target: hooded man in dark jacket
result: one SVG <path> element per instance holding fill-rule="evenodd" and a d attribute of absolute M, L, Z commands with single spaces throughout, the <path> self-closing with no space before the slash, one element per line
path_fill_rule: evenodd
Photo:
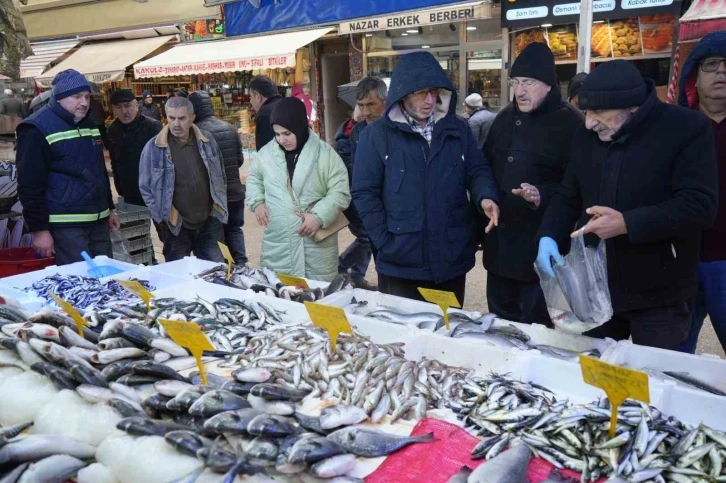
<path fill-rule="evenodd" d="M 533 268 L 537 253 L 535 236 L 550 200 L 562 178 L 570 158 L 573 133 L 582 122 L 581 114 L 562 100 L 555 71 L 554 56 L 545 43 L 533 43 L 526 47 L 516 59 L 510 71 L 511 83 L 516 100 L 503 109 L 495 119 L 484 147 L 484 154 L 491 163 L 493 172 L 498 185 L 501 211 L 499 229 L 483 236 L 483 260 L 487 273 L 487 297 L 489 310 L 501 318 L 526 323 L 537 323 L 552 326 L 539 280 Z"/>
<path fill-rule="evenodd" d="M 223 161 L 227 183 L 227 201 L 229 217 L 228 222 L 224 226 L 225 241 L 237 265 L 245 265 L 248 260 L 246 253 L 244 235 L 241 228 L 244 224 L 244 210 L 245 188 L 241 182 L 239 170 L 244 161 L 241 141 L 236 129 L 229 124 L 215 117 L 213 105 L 209 94 L 204 91 L 195 91 L 188 96 L 193 105 L 196 116 L 195 123 L 199 128 L 209 133 L 215 140 L 223 157 Z"/>
<path fill-rule="evenodd" d="M 564 263 L 560 250 L 567 251 L 571 237 L 586 235 L 586 244 L 592 246 L 605 239 L 608 283 L 614 315 L 609 322 L 584 334 L 594 337 L 622 340 L 632 336 L 633 343 L 677 351 L 688 334 L 691 319 L 688 304 L 696 294 L 701 231 L 711 227 L 717 212 L 718 178 L 713 136 L 708 119 L 699 113 L 658 101 L 653 81 L 644 79 L 630 61 L 616 60 L 599 65 L 585 80 L 579 94 L 579 106 L 586 114 L 586 123 L 575 131 L 572 156 L 563 181 L 550 202 L 538 234 L 539 246 L 537 265 L 541 273 L 553 276 L 552 259 L 558 264 Z"/>
<path fill-rule="evenodd" d="M 699 290 L 692 311 L 691 327 L 688 340 L 680 349 L 695 354 L 699 333 L 706 315 L 710 316 L 711 322 L 722 346 L 726 351 L 726 293 L 723 288 L 726 284 L 726 31 L 719 31 L 707 35 L 698 43 L 684 64 L 680 82 L 679 105 L 699 111 L 709 118 L 715 141 L 718 167 L 719 197 L 718 213 L 714 225 L 702 234 L 701 255 L 698 271 L 699 277 Z"/>
<path fill-rule="evenodd" d="M 142 103 L 139 109 L 142 114 L 154 120 L 161 121 L 161 112 L 158 106 L 153 102 L 153 97 L 149 90 L 144 90 L 142 98 Z"/>
<path fill-rule="evenodd" d="M 428 51 L 402 55 L 394 70 L 387 99 L 386 115 L 366 128 L 362 133 L 355 157 L 352 191 L 354 202 L 372 241 L 378 249 L 377 267 L 380 292 L 421 300 L 418 287 L 454 292 L 459 302 L 464 303 L 466 275 L 474 266 L 476 247 L 476 222 L 470 200 L 491 219 L 488 231 L 498 224 L 497 188 L 491 170 L 465 120 L 456 116 L 457 97 L 455 88 L 435 58 Z"/>
<path fill-rule="evenodd" d="M 260 150 L 267 144 L 275 138 L 270 121 L 270 118 L 274 107 L 281 99 L 276 86 L 271 79 L 265 76 L 259 75 L 252 78 L 250 82 L 250 101 L 255 112 L 255 133 L 256 149 Z"/>

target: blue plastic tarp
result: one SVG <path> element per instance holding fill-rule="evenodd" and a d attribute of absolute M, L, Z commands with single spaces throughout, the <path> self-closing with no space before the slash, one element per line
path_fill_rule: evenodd
<path fill-rule="evenodd" d="M 228 37 L 319 25 L 336 23 L 347 20 L 419 9 L 461 3 L 461 0 L 308 0 L 281 0 L 275 5 L 273 0 L 262 0 L 259 10 L 245 0 L 223 6 Z"/>

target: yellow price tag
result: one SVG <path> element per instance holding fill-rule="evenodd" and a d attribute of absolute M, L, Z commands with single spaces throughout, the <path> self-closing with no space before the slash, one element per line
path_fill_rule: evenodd
<path fill-rule="evenodd" d="M 177 344 L 190 350 L 197 362 L 202 384 L 207 385 L 207 380 L 206 375 L 202 361 L 202 355 L 205 350 L 213 351 L 215 348 L 197 324 L 193 322 L 166 320 L 167 319 L 158 319 L 170 338 Z"/>
<path fill-rule="evenodd" d="M 309 288 L 309 287 L 305 279 L 284 274 L 278 274 L 277 275 L 281 282 L 286 286 L 301 286 L 304 288 Z"/>
<path fill-rule="evenodd" d="M 51 296 L 60 307 L 64 311 L 75 321 L 77 328 L 78 333 L 83 339 L 83 327 L 88 325 L 78 312 L 71 304 L 52 293 L 50 293 Z"/>
<path fill-rule="evenodd" d="M 312 321 L 315 326 L 322 328 L 327 331 L 331 341 L 331 346 L 332 350 L 336 349 L 337 338 L 339 333 L 343 332 L 352 334 L 352 329 L 342 308 L 338 307 L 329 306 L 311 302 L 305 302 L 305 305 Z"/>
<path fill-rule="evenodd" d="M 580 361 L 583 378 L 586 383 L 604 390 L 611 404 L 610 439 L 615 436 L 618 408 L 628 397 L 646 403 L 650 403 L 649 394 L 649 381 L 646 373 L 606 363 L 591 357 L 580 355 Z"/>
<path fill-rule="evenodd" d="M 446 329 L 450 330 L 448 314 L 448 307 L 461 308 L 461 305 L 453 292 L 442 291 L 423 288 L 417 288 L 426 301 L 438 305 L 441 309 L 443 313 Z"/>
<path fill-rule="evenodd" d="M 228 265 L 227 270 L 227 275 L 226 280 L 230 280 L 231 274 L 231 267 L 234 262 L 234 260 L 231 254 L 227 245 L 221 242 L 218 242 L 221 251 L 223 256 L 226 260 Z"/>
<path fill-rule="evenodd" d="M 152 293 L 145 289 L 138 281 L 124 280 L 117 280 L 121 286 L 123 286 L 126 290 L 142 299 L 146 305 L 147 311 L 151 309 L 150 304 L 150 300 L 155 297 Z"/>

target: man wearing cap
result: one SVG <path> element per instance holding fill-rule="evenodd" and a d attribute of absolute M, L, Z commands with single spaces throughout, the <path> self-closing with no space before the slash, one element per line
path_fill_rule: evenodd
<path fill-rule="evenodd" d="M 0 102 L 0 114 L 23 118 L 25 115 L 25 107 L 21 99 L 15 97 L 14 92 L 10 89 L 5 89 L 3 98 Z"/>
<path fill-rule="evenodd" d="M 478 94 L 471 94 L 465 99 L 464 104 L 465 111 L 468 116 L 468 123 L 477 140 L 478 147 L 481 149 L 485 142 L 490 129 L 496 115 L 484 107 L 482 97 Z"/>
<path fill-rule="evenodd" d="M 47 106 L 25 119 L 17 128 L 18 194 L 23 207 L 24 218 L 33 236 L 33 249 L 43 257 L 55 256 L 58 265 L 82 261 L 81 252 L 86 251 L 92 256 L 104 255 L 113 256 L 108 229 L 117 230 L 121 224 L 113 211 L 113 204 L 109 180 L 106 170 L 100 133 L 88 116 L 91 93 L 90 85 L 84 76 L 75 70 L 70 69 L 58 73 L 52 81 L 52 95 Z"/>
<path fill-rule="evenodd" d="M 161 113 L 159 107 L 154 103 L 153 98 L 149 90 L 144 90 L 142 97 L 143 97 L 142 104 L 139 109 L 142 115 L 143 115 L 160 122 L 161 120 Z"/>
<path fill-rule="evenodd" d="M 483 260 L 487 273 L 487 297 L 489 310 L 501 318 L 527 323 L 551 324 L 544 297 L 533 265 L 537 254 L 535 236 L 546 209 L 563 176 L 570 157 L 570 147 L 573 133 L 582 122 L 581 114 L 562 99 L 555 72 L 554 56 L 546 44 L 534 43 L 526 47 L 515 60 L 510 72 L 510 84 L 514 90 L 515 100 L 502 110 L 495 119 L 484 147 L 484 153 L 491 163 L 498 186 L 501 210 L 499 229 L 483 235 Z"/>
<path fill-rule="evenodd" d="M 371 240 L 378 250 L 376 262 L 381 292 L 414 299 L 423 299 L 417 288 L 427 288 L 453 292 L 463 306 L 467 274 L 475 265 L 476 231 L 472 203 L 491 218 L 487 230 L 494 229 L 498 221 L 497 193 L 491 170 L 465 120 L 456 116 L 457 95 L 455 88 L 435 57 L 427 52 L 417 52 L 401 56 L 393 72 L 384 116 L 363 130 L 355 155 L 352 190 L 354 202 Z"/>
<path fill-rule="evenodd" d="M 579 108 L 579 92 L 581 88 L 584 81 L 588 74 L 584 72 L 582 72 L 575 75 L 570 81 L 568 85 L 568 101 L 574 106 Z"/>
<path fill-rule="evenodd" d="M 586 245 L 592 246 L 605 239 L 606 246 L 608 283 L 614 315 L 609 322 L 584 334 L 594 337 L 621 340 L 631 337 L 634 343 L 676 351 L 687 336 L 691 320 L 688 304 L 696 294 L 701 232 L 711 226 L 717 213 L 718 179 L 713 133 L 707 118 L 698 112 L 659 102 L 653 81 L 643 78 L 630 61 L 616 60 L 599 65 L 585 80 L 579 94 L 580 107 L 586 114 L 585 126 L 578 128 L 573 139 L 572 158 L 564 179 L 551 201 L 538 234 L 539 246 L 537 264 L 540 272 L 553 275 L 553 263 L 563 265 L 562 254 L 569 250 L 571 236 L 585 236 Z"/>
<path fill-rule="evenodd" d="M 122 89 L 112 92 L 111 101 L 115 119 L 108 129 L 109 145 L 109 151 L 115 187 L 118 194 L 123 197 L 125 202 L 135 205 L 146 206 L 139 188 L 139 166 L 141 154 L 148 141 L 159 133 L 163 127 L 161 123 L 142 114 L 138 103 L 132 91 L 127 89 Z"/>
<path fill-rule="evenodd" d="M 699 269 L 699 290 L 692 312 L 692 324 L 688 340 L 680 349 L 695 354 L 699 333 L 707 314 L 710 318 L 711 322 L 722 346 L 726 351 L 726 30 L 708 34 L 698 43 L 684 64 L 680 84 L 679 105 L 699 111 L 709 118 L 714 137 L 717 156 L 719 189 L 719 204 L 716 220 L 712 228 L 703 232 Z"/>

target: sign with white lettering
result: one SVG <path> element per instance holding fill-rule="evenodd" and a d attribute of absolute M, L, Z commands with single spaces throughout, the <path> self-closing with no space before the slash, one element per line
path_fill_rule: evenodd
<path fill-rule="evenodd" d="M 340 24 L 338 28 L 340 34 L 347 34 L 403 28 L 416 28 L 421 26 L 491 18 L 491 4 L 451 7 L 419 12 L 414 12 L 348 21 Z"/>
<path fill-rule="evenodd" d="M 579 22 L 580 3 L 572 0 L 502 0 L 501 23 L 502 27 L 518 28 L 525 27 L 537 27 L 548 24 L 559 25 Z M 629 18 L 666 13 L 680 13 L 681 0 L 593 0 L 593 17 L 594 21 Z"/>
<path fill-rule="evenodd" d="M 295 52 L 287 54 L 261 57 L 244 58 L 240 59 L 214 62 L 191 62 L 179 64 L 140 67 L 134 65 L 134 72 L 135 78 L 145 78 L 196 74 L 217 73 L 291 67 L 295 67 Z"/>

